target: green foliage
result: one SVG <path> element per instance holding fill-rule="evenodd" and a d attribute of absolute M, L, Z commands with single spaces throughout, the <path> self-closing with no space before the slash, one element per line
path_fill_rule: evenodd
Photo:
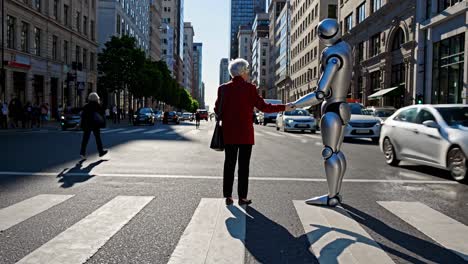
<path fill-rule="evenodd" d="M 198 104 L 183 87 L 178 84 L 176 80 L 171 77 L 171 73 L 164 61 L 159 61 L 155 62 L 145 57 L 144 52 L 136 47 L 136 43 L 135 38 L 127 36 L 120 37 L 113 37 L 106 43 L 102 52 L 98 55 L 99 86 L 101 90 L 106 90 L 110 92 L 121 91 L 126 88 L 135 98 L 151 97 L 180 109 L 193 110 L 198 108 Z"/>

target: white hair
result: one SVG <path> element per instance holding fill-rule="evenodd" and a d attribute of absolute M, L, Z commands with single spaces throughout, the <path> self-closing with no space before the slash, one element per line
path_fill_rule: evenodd
<path fill-rule="evenodd" d="M 229 72 L 232 78 L 233 77 L 240 76 L 245 73 L 248 73 L 249 71 L 249 62 L 241 58 L 236 58 L 238 59 L 231 60 L 228 67 Z"/>
<path fill-rule="evenodd" d="M 100 98 L 96 92 L 93 92 L 89 94 L 88 97 L 88 101 L 93 102 L 99 102 Z"/>

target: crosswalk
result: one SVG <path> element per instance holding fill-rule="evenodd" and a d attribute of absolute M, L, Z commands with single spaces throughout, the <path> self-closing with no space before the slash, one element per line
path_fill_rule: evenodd
<path fill-rule="evenodd" d="M 234 205 L 226 206 L 223 199 L 215 198 L 201 198 L 184 231 L 170 255 L 168 263 L 173 264 L 198 263 L 221 264 L 225 263 L 244 264 L 247 251 L 252 247 L 247 232 L 249 224 L 254 223 L 256 214 L 250 215 L 245 206 Z M 351 212 L 342 207 L 330 208 L 305 205 L 304 201 L 295 200 L 291 201 L 308 242 L 305 246 L 321 264 L 331 263 L 400 263 L 390 256 L 396 251 L 382 246 L 381 241 L 375 239 L 361 224 L 369 219 L 362 218 L 358 222 Z M 121 231 L 123 227 L 132 221 L 136 221 L 136 216 L 156 201 L 154 196 L 117 196 L 100 204 L 96 199 L 92 201 L 99 203 L 95 210 L 38 247 L 25 254 L 16 263 L 78 264 L 84 263 L 105 246 L 110 239 Z M 434 241 L 448 252 L 453 252 L 453 258 L 459 258 L 459 262 L 468 261 L 468 227 L 452 218 L 420 202 L 392 201 L 377 201 L 379 210 L 393 214 L 413 228 Z M 0 232 L 6 231 L 63 203 L 72 203 L 77 195 L 49 194 L 40 194 L 0 209 Z M 151 263 L 160 263 L 160 260 L 155 260 Z"/>

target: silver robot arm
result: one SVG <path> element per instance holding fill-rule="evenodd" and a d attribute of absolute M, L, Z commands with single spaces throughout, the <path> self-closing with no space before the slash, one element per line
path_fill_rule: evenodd
<path fill-rule="evenodd" d="M 294 104 L 295 106 L 300 108 L 312 106 L 317 105 L 324 101 L 326 97 L 330 96 L 331 90 L 330 85 L 336 73 L 341 66 L 341 62 L 339 58 L 335 56 L 328 58 L 325 69 L 319 81 L 318 86 L 316 90 L 298 99 Z"/>

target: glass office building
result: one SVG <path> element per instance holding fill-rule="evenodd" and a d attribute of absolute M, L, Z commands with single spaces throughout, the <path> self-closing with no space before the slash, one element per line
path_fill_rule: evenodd
<path fill-rule="evenodd" d="M 254 20 L 256 13 L 262 13 L 266 12 L 266 0 L 231 0 L 230 13 L 231 11 L 230 22 L 230 58 L 238 58 L 238 46 L 239 46 L 237 37 L 239 26 L 244 25 L 249 25 L 251 26 Z"/>

